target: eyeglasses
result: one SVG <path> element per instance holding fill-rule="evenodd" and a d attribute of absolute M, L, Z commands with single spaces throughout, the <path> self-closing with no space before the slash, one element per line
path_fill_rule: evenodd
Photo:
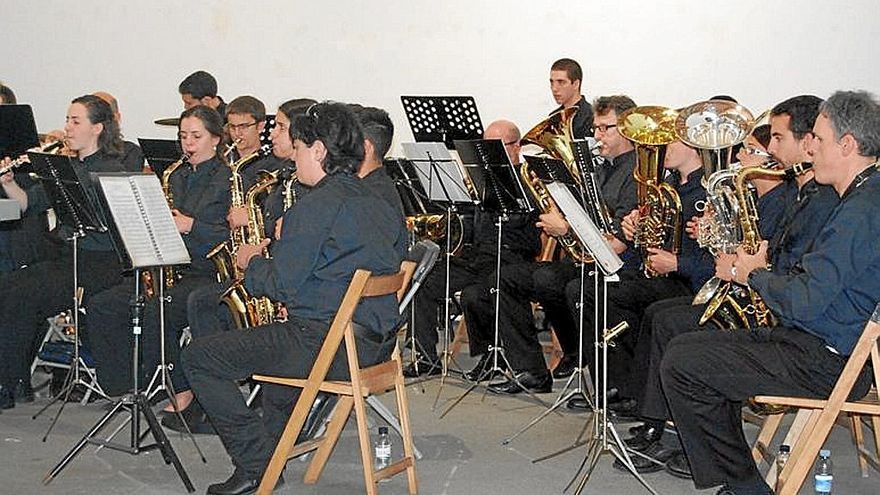
<path fill-rule="evenodd" d="M 618 124 L 609 124 L 607 125 L 603 124 L 599 124 L 601 125 L 597 125 L 593 126 L 594 131 L 598 131 L 604 133 L 608 131 L 609 129 L 616 128 Z"/>
<path fill-rule="evenodd" d="M 243 132 L 250 128 L 259 124 L 256 122 L 249 123 L 239 124 L 232 125 L 234 124 L 226 124 L 227 129 L 231 132 Z"/>

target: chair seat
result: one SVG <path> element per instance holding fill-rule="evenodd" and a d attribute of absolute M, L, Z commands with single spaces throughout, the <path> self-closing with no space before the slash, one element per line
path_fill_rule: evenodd
<path fill-rule="evenodd" d="M 828 400 L 785 396 L 756 396 L 753 400 L 757 403 L 809 409 L 823 409 L 828 405 Z M 880 415 L 880 401 L 878 401 L 878 391 L 875 389 L 869 392 L 865 397 L 858 401 L 844 402 L 841 406 L 840 411 L 843 412 L 870 415 Z"/>

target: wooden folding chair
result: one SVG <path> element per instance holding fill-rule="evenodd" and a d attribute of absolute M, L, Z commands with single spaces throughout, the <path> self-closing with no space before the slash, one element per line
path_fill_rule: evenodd
<path fill-rule="evenodd" d="M 396 294 L 399 301 L 405 292 L 415 266 L 413 262 L 405 261 L 396 275 L 372 276 L 367 270 L 357 270 L 347 290 L 307 379 L 253 375 L 256 381 L 303 388 L 262 479 L 257 494 L 267 495 L 271 493 L 288 459 L 316 450 L 303 478 L 306 484 L 313 484 L 317 482 L 352 410 L 355 414 L 367 494 L 377 494 L 377 482 L 406 470 L 410 494 L 417 494 L 417 483 L 412 436 L 400 356 L 396 352 L 389 361 L 364 368 L 358 362 L 356 340 L 352 325 L 352 319 L 355 309 L 362 298 Z M 366 398 L 372 394 L 383 393 L 391 389 L 395 390 L 403 441 L 403 458 L 378 471 L 374 470 L 370 433 L 367 425 Z M 309 411 L 319 391 L 332 393 L 340 396 L 325 433 L 319 437 L 296 445 L 296 439 L 301 431 Z M 351 379 L 347 381 L 326 381 L 326 375 L 344 338 Z"/>
<path fill-rule="evenodd" d="M 841 413 L 848 414 L 863 476 L 867 474 L 867 463 L 880 471 L 877 453 L 873 453 L 864 447 L 861 416 L 871 416 L 874 431 L 875 451 L 880 447 L 880 403 L 877 392 L 880 381 L 880 353 L 877 348 L 880 335 L 880 303 L 867 324 L 836 384 L 827 400 L 780 396 L 757 396 L 753 400 L 760 404 L 790 407 L 800 409 L 786 439 L 787 443 L 792 446 L 791 455 L 782 472 L 778 474 L 777 495 L 793 495 L 798 493 L 827 437 Z M 772 459 L 768 447 L 785 414 L 781 413 L 767 416 L 752 451 L 756 463 Z M 846 401 L 861 371 L 870 358 L 873 366 L 874 381 L 872 389 L 866 397 L 858 401 Z M 772 463 L 768 483 L 773 484 L 775 469 Z"/>

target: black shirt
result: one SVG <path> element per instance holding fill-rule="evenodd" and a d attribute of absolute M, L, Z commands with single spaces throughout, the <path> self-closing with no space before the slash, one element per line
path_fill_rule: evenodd
<path fill-rule="evenodd" d="M 773 271 L 784 274 L 793 268 L 825 224 L 829 216 L 839 202 L 839 198 L 836 192 L 831 186 L 821 185 L 811 180 L 802 186 L 792 202 L 774 237 L 769 240 L 769 257 Z M 796 182 L 791 181 L 796 188 Z"/>
<path fill-rule="evenodd" d="M 572 132 L 573 138 L 580 139 L 593 136 L 593 113 L 591 105 L 586 100 L 582 94 L 575 106 L 578 110 L 573 119 Z M 564 109 L 561 105 L 553 111 L 551 115 Z"/>
<path fill-rule="evenodd" d="M 705 202 L 706 194 L 701 182 L 703 175 L 703 168 L 699 168 L 689 174 L 686 183 L 681 184 L 681 175 L 676 171 L 671 171 L 666 177 L 666 182 L 671 184 L 677 191 L 682 207 L 679 219 L 682 226 L 680 251 L 678 255 L 678 270 L 670 276 L 680 277 L 696 292 L 714 273 L 714 260 L 712 255 L 706 250 L 700 247 L 697 241 L 684 233 L 685 222 L 691 218 L 698 215 L 697 206 L 699 202 Z"/>
<path fill-rule="evenodd" d="M 393 207 L 403 214 L 403 205 L 399 194 L 393 181 L 388 174 L 383 165 L 371 172 L 366 176 L 361 179 L 365 186 L 377 196 L 386 201 Z"/>
<path fill-rule="evenodd" d="M 137 144 L 127 141 L 123 141 L 123 154 L 121 160 L 125 171 L 139 173 L 143 171 L 145 163 L 145 157 L 141 149 Z"/>

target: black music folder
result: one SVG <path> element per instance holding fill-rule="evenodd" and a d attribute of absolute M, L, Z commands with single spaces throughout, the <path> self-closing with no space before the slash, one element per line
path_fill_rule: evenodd
<path fill-rule="evenodd" d="M 182 149 L 178 140 L 142 138 L 137 139 L 147 162 L 153 171 L 160 177 L 166 168 L 171 164 L 180 159 L 183 154 Z"/>
<path fill-rule="evenodd" d="M 33 167 L 36 177 L 41 183 L 60 223 L 72 232 L 74 237 L 82 237 L 86 235 L 86 231 L 105 232 L 107 228 L 101 210 L 96 208 L 96 198 L 89 195 L 81 183 L 74 169 L 71 157 L 37 152 L 27 152 L 28 158 Z"/>
<path fill-rule="evenodd" d="M 143 268 L 187 264 L 191 261 L 188 251 L 176 226 L 157 176 L 147 174 L 101 173 L 96 175 L 102 196 L 102 201 L 110 212 L 112 218 L 110 231 L 115 243 L 125 249 L 118 249 L 123 263 L 133 268 Z"/>
<path fill-rule="evenodd" d="M 531 201 L 530 195 L 526 193 L 519 176 L 518 166 L 512 165 L 502 142 L 496 139 L 488 140 L 479 139 L 475 140 L 456 140 L 454 144 L 466 172 L 474 184 L 481 206 L 484 210 L 499 213 L 506 215 L 531 212 L 534 208 Z"/>
<path fill-rule="evenodd" d="M 483 128 L 474 98 L 470 96 L 400 96 L 412 132 L 416 142 L 443 142 L 448 149 L 454 149 L 454 140 L 469 140 L 482 138 Z"/>
<path fill-rule="evenodd" d="M 30 105 L 5 105 L 0 105 L 0 158 L 7 157 L 16 158 L 30 149 L 40 145 L 33 113 Z"/>

